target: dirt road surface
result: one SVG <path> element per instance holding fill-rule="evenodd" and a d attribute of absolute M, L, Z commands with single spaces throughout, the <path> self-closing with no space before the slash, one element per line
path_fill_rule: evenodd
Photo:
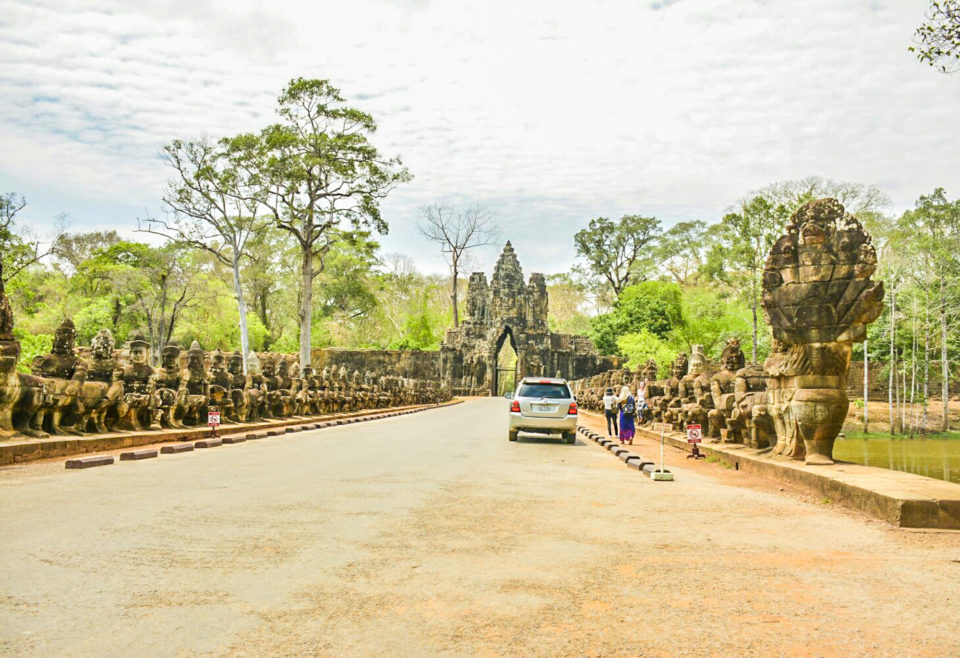
<path fill-rule="evenodd" d="M 0 653 L 13 656 L 583 656 L 688 655 L 944 656 L 960 654 L 960 533 L 903 531 L 714 464 L 690 464 L 671 451 L 677 482 L 652 483 L 596 445 L 533 439 L 507 442 L 504 400 L 486 399 L 406 416 L 82 471 L 65 471 L 62 460 L 1 469 Z"/>

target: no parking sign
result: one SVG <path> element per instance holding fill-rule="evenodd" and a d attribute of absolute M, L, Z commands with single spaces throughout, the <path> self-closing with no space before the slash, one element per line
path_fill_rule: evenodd
<path fill-rule="evenodd" d="M 698 424 L 686 425 L 687 439 L 688 443 L 695 444 L 701 442 L 702 438 L 701 429 L 701 425 Z"/>

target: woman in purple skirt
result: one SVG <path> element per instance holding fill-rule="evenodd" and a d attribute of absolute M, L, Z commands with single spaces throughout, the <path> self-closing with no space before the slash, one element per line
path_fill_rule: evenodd
<path fill-rule="evenodd" d="M 619 417 L 620 425 L 619 438 L 621 444 L 626 443 L 632 444 L 635 431 L 636 401 L 628 386 L 624 386 L 621 392 L 620 401 L 620 412 Z"/>

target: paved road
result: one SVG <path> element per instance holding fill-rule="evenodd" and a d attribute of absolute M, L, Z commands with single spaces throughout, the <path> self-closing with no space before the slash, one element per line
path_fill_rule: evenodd
<path fill-rule="evenodd" d="M 407 416 L 81 471 L 65 471 L 61 461 L 0 469 L 0 507 L 4 528 L 0 549 L 0 652 L 16 656 L 371 655 L 470 655 L 877 654 L 960 653 L 956 622 L 960 608 L 960 538 L 957 534 L 908 533 L 781 492 L 774 486 L 731 481 L 732 472 L 679 469 L 675 483 L 652 483 L 593 444 L 505 440 L 504 401 L 490 398 Z"/>

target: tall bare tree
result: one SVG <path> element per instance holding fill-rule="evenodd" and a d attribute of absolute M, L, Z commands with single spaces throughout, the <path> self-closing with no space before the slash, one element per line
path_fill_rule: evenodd
<path fill-rule="evenodd" d="M 238 168 L 225 148 L 226 142 L 215 144 L 205 138 L 192 142 L 174 141 L 163 148 L 163 157 L 174 173 L 163 195 L 164 204 L 171 213 L 170 218 L 138 220 L 139 231 L 161 235 L 186 246 L 211 253 L 220 263 L 231 268 L 234 294 L 239 316 L 241 347 L 246 368 L 246 357 L 250 350 L 246 304 L 241 283 L 241 261 L 246 257 L 247 243 L 270 220 L 260 217 L 261 200 L 249 183 L 242 169 Z"/>
<path fill-rule="evenodd" d="M 470 250 L 495 243 L 499 240 L 500 232 L 491 213 L 478 205 L 472 205 L 460 210 L 451 204 L 433 204 L 421 208 L 421 220 L 416 227 L 422 235 L 440 246 L 451 272 L 451 300 L 455 327 L 459 327 L 458 290 L 458 283 L 466 255 Z"/>

